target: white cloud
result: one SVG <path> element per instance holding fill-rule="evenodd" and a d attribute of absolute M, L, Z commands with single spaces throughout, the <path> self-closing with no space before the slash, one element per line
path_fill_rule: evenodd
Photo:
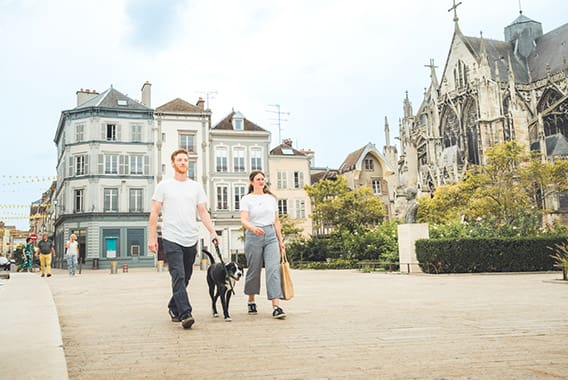
<path fill-rule="evenodd" d="M 111 85 L 137 99 L 141 86 L 148 79 L 153 85 L 153 105 L 158 106 L 178 96 L 194 103 L 203 91 L 217 91 L 210 99 L 215 122 L 227 115 L 233 107 L 241 111 L 247 118 L 272 132 L 274 144 L 279 138 L 268 104 L 280 104 L 288 120 L 282 123 L 282 137 L 291 137 L 298 147 L 315 149 L 317 165 L 337 167 L 347 154 L 371 141 L 381 150 L 384 143 L 384 116 L 388 117 L 392 136 L 396 136 L 406 89 L 415 109 L 419 106 L 423 89 L 429 85 L 429 69 L 424 67 L 433 57 L 440 77 L 454 28 L 449 0 L 395 2 L 366 0 L 213 0 L 203 1 L 101 0 L 94 2 L 70 0 L 0 0 L 0 79 L 3 133 L 0 150 L 10 164 L 4 165 L 2 174 L 54 175 L 57 158 L 53 139 L 61 111 L 75 107 L 75 91 L 83 87 L 103 91 Z M 486 38 L 503 39 L 503 28 L 518 16 L 518 1 L 463 0 L 458 10 L 460 28 L 465 35 L 478 36 L 481 29 Z M 567 22 L 568 2 L 557 0 L 528 0 L 523 2 L 524 15 L 542 22 L 545 32 Z M 47 186 L 40 184 L 0 194 L 4 204 L 26 204 L 40 197 Z"/>

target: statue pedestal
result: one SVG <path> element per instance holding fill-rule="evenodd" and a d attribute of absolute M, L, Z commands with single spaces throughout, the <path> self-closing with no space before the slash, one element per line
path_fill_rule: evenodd
<path fill-rule="evenodd" d="M 422 273 L 417 260 L 416 255 L 415 244 L 416 240 L 429 238 L 428 224 L 424 223 L 415 223 L 411 224 L 402 224 L 398 225 L 398 235 L 399 257 L 400 273 Z"/>

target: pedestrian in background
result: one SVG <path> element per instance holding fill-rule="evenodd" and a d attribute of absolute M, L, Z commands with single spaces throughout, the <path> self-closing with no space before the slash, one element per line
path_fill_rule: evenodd
<path fill-rule="evenodd" d="M 69 241 L 66 242 L 66 250 L 65 255 L 67 260 L 67 264 L 69 275 L 75 276 L 78 260 L 79 252 L 79 248 L 77 240 L 77 237 L 73 232 L 70 236 Z"/>
<path fill-rule="evenodd" d="M 149 236 L 148 249 L 154 253 L 158 253 L 157 224 L 159 216 L 162 212 L 162 230 L 163 248 L 167 259 L 169 271 L 171 278 L 172 296 L 168 304 L 168 311 L 172 322 L 181 322 L 182 328 L 189 329 L 195 321 L 192 315 L 192 308 L 187 291 L 187 287 L 192 274 L 197 248 L 197 242 L 199 235 L 199 225 L 196 217 L 198 213 L 203 224 L 210 233 L 212 239 L 218 238 L 207 209 L 207 198 L 202 185 L 188 177 L 187 173 L 189 162 L 189 153 L 183 149 L 178 149 L 171 154 L 171 164 L 174 170 L 174 177 L 165 179 L 158 184 L 152 197 L 152 203 L 149 221 Z"/>
<path fill-rule="evenodd" d="M 34 247 L 32 241 L 33 241 L 31 237 L 28 237 L 25 244 L 23 248 L 23 257 L 21 269 L 22 272 L 32 272 L 33 270 L 33 265 Z"/>
<path fill-rule="evenodd" d="M 52 258 L 55 254 L 54 243 L 49 239 L 47 234 L 43 234 L 42 239 L 38 242 L 39 254 L 40 258 L 41 276 L 42 277 L 46 276 L 49 277 L 51 276 L 51 264 Z"/>
<path fill-rule="evenodd" d="M 278 214 L 278 207 L 276 198 L 270 191 L 265 182 L 265 174 L 261 171 L 253 171 L 249 176 L 250 182 L 247 195 L 243 196 L 240 202 L 240 217 L 242 226 L 246 229 L 244 249 L 248 268 L 245 281 L 244 291 L 248 298 L 248 314 L 258 314 L 254 296 L 260 293 L 260 282 L 263 263 L 265 267 L 267 298 L 271 301 L 273 309 L 272 316 L 276 319 L 282 319 L 287 316 L 279 305 L 279 301 L 283 298 L 281 285 L 280 262 L 281 253 L 285 251 Z"/>

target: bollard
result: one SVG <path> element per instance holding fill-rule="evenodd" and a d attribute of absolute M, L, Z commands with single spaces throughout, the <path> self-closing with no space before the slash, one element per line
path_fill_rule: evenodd
<path fill-rule="evenodd" d="M 98 258 L 94 258 L 92 264 L 92 269 L 99 269 L 99 260 Z"/>
<path fill-rule="evenodd" d="M 202 258 L 200 262 L 200 270 L 205 271 L 203 270 L 207 270 L 208 266 L 208 259 L 204 256 L 202 256 Z"/>
<path fill-rule="evenodd" d="M 128 271 L 128 264 L 123 264 L 122 268 L 122 272 L 125 273 L 129 272 Z"/>
<path fill-rule="evenodd" d="M 111 261 L 110 272 L 112 274 L 116 274 L 117 272 L 117 270 L 118 262 L 114 261 Z"/>
<path fill-rule="evenodd" d="M 162 260 L 158 260 L 157 265 L 157 270 L 158 272 L 162 272 L 163 271 L 164 261 Z"/>

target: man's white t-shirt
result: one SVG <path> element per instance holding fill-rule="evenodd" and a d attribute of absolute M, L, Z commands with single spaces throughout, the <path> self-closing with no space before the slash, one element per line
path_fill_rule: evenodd
<path fill-rule="evenodd" d="M 269 194 L 255 194 L 249 193 L 241 198 L 240 205 L 240 211 L 247 211 L 249 214 L 249 223 L 258 227 L 270 225 L 274 224 L 275 217 L 278 207 L 275 197 Z"/>
<path fill-rule="evenodd" d="M 190 179 L 183 181 L 179 181 L 172 178 L 162 180 L 157 186 L 151 199 L 162 203 L 162 238 L 186 247 L 193 246 L 197 242 L 199 234 L 199 227 L 197 221 L 197 215 L 196 208 L 198 204 L 207 204 L 207 199 L 202 185 L 197 182 Z"/>

